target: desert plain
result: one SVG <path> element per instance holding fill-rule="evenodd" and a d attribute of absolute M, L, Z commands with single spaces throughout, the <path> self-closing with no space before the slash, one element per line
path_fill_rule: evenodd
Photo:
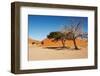
<path fill-rule="evenodd" d="M 50 60 L 65 59 L 74 59 L 87 58 L 88 56 L 88 50 L 87 45 L 88 47 L 87 40 L 83 40 L 77 39 L 76 42 L 79 49 L 80 50 L 75 50 L 74 48 L 73 41 L 71 40 L 67 40 L 66 43 L 66 48 L 62 48 L 61 45 L 62 47 L 61 41 L 53 42 L 53 41 L 49 39 L 45 39 L 42 41 L 42 45 L 40 41 L 34 40 L 30 38 L 29 39 L 29 44 L 28 48 L 29 46 L 28 55 L 28 59 L 29 61 L 36 60 Z"/>

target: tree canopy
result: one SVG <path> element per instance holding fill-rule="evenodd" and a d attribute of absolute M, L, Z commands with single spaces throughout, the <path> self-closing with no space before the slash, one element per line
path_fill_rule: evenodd
<path fill-rule="evenodd" d="M 62 47 L 65 47 L 65 42 L 67 38 L 65 34 L 57 31 L 58 32 L 52 32 L 47 36 L 49 39 L 53 39 L 53 41 L 56 41 L 61 40 L 61 41 L 63 45 Z"/>

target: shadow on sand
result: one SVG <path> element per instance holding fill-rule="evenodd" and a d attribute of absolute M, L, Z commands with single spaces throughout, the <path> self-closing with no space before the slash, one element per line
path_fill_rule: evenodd
<path fill-rule="evenodd" d="M 67 50 L 65 49 L 72 50 L 76 50 L 74 48 L 66 47 L 45 47 L 43 48 L 50 49 L 61 50 Z M 76 49 L 79 50 L 81 49 Z"/>

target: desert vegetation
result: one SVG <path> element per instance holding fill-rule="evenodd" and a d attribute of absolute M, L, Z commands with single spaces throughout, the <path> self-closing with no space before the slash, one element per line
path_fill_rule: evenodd
<path fill-rule="evenodd" d="M 72 24 L 69 26 L 64 25 L 61 30 L 62 31 L 52 32 L 47 36 L 47 38 L 52 39 L 54 40 L 52 41 L 56 41 L 60 40 L 62 43 L 62 47 L 65 48 L 66 47 L 65 44 L 66 40 L 72 40 L 75 48 L 77 51 L 79 49 L 77 43 L 76 45 L 76 40 L 77 38 L 82 36 L 83 32 L 82 30 L 82 26 L 81 22 L 76 23 L 78 24 Z"/>

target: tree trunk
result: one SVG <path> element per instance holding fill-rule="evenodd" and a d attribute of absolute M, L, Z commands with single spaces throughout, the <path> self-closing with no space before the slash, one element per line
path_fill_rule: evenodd
<path fill-rule="evenodd" d="M 76 43 L 76 39 L 74 38 L 73 40 L 75 49 L 78 50 L 77 44 Z"/>
<path fill-rule="evenodd" d="M 65 40 L 62 39 L 61 41 L 63 46 L 61 47 L 65 48 L 66 47 L 65 44 Z"/>

